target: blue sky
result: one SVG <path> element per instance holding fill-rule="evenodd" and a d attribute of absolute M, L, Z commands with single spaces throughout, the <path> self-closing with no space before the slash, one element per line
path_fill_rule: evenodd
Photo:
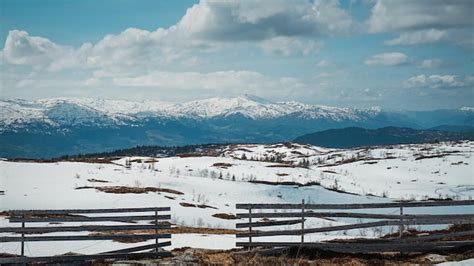
<path fill-rule="evenodd" d="M 16 98 L 34 99 L 56 97 L 93 97 L 141 100 L 150 99 L 179 102 L 211 97 L 231 97 L 243 94 L 251 94 L 276 101 L 296 100 L 308 103 L 353 107 L 366 107 L 377 106 L 388 109 L 420 110 L 474 106 L 473 43 L 473 2 L 462 0 L 387 1 L 383 0 L 315 1 L 131 1 L 127 0 L 101 1 L 52 1 L 0 0 L 0 20 L 2 47 L 0 58 L 1 80 L 0 97 L 5 99 Z"/>
<path fill-rule="evenodd" d="M 175 1 L 164 1 L 142 0 L 138 1 L 128 0 L 116 0 L 112 1 L 94 0 L 1 0 L 1 15 L 0 19 L 1 29 L 1 40 L 5 40 L 10 30 L 21 29 L 35 36 L 44 36 L 60 44 L 78 46 L 85 42 L 97 42 L 108 34 L 117 34 L 130 27 L 134 27 L 152 31 L 159 27 L 169 27 L 178 22 L 185 12 L 187 8 L 198 2 L 185 0 Z"/>

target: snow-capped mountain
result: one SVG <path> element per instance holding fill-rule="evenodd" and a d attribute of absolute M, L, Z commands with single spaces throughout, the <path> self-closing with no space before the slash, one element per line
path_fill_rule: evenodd
<path fill-rule="evenodd" d="M 375 108 L 369 109 L 358 109 L 342 108 L 305 104 L 297 102 L 273 102 L 253 96 L 246 95 L 233 98 L 212 98 L 175 104 L 157 101 L 148 101 L 136 102 L 120 100 L 88 99 L 58 98 L 31 101 L 21 100 L 10 100 L 0 101 L 0 126 L 2 131 L 15 128 L 32 123 L 43 123 L 53 126 L 63 126 L 92 125 L 99 126 L 115 124 L 119 125 L 146 118 L 160 118 L 177 119 L 181 118 L 196 119 L 206 119 L 238 115 L 255 120 L 260 119 L 273 119 L 286 116 L 293 115 L 308 119 L 328 119 L 336 121 L 347 120 L 363 120 L 368 116 L 372 116 L 380 113 L 380 109 Z"/>
<path fill-rule="evenodd" d="M 203 143 L 242 142 L 260 142 L 264 143 L 291 140 L 302 135 L 322 130 L 354 126 L 368 128 L 376 128 L 388 126 L 423 128 L 445 125 L 472 125 L 474 115 L 473 109 L 449 110 L 426 112 L 387 112 L 377 108 L 362 109 L 333 107 L 295 102 L 274 102 L 250 95 L 231 98 L 213 98 L 182 103 L 170 103 L 158 101 L 142 101 L 138 102 L 119 100 L 57 98 L 32 101 L 22 100 L 0 100 L 0 156 L 48 157 L 74 153 L 96 152 L 139 145 L 177 145 Z"/>

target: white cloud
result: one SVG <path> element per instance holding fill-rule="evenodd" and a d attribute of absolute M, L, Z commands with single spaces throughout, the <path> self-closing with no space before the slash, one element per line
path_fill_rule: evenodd
<path fill-rule="evenodd" d="M 442 60 L 434 58 L 435 59 L 426 59 L 422 61 L 420 66 L 423 68 L 435 68 L 441 66 L 443 62 L 442 61 Z"/>
<path fill-rule="evenodd" d="M 369 21 L 369 30 L 372 32 L 383 32 L 397 30 L 409 30 L 418 29 L 443 28 L 468 27 L 472 25 L 472 12 L 473 10 L 472 1 L 468 0 L 453 0 L 449 1 L 441 0 L 419 0 L 415 1 L 409 0 L 378 0 L 374 6 Z"/>
<path fill-rule="evenodd" d="M 295 0 L 297 1 L 275 0 L 243 1 L 232 0 L 228 1 L 210 1 L 204 0 L 187 10 L 183 18 L 171 30 L 178 32 L 180 36 L 187 36 L 193 39 L 224 43 L 233 42 L 257 42 L 265 52 L 272 52 L 286 56 L 293 54 L 301 54 L 306 55 L 310 53 L 319 51 L 322 45 L 318 39 L 322 36 L 340 34 L 347 34 L 356 28 L 357 24 L 345 10 L 339 6 L 339 1 L 334 0 L 322 1 Z"/>
<path fill-rule="evenodd" d="M 349 66 L 344 68 L 348 72 L 334 71 L 339 63 L 326 60 L 315 62 L 315 57 L 309 56 L 323 49 L 323 37 L 356 33 L 360 26 L 336 0 L 260 1 L 211 1 L 203 0 L 187 11 L 178 23 L 168 28 L 159 28 L 151 31 L 133 28 L 127 29 L 117 34 L 108 35 L 95 43 L 85 43 L 77 47 L 65 46 L 43 37 L 29 35 L 27 32 L 15 30 L 9 33 L 4 48 L 0 53 L 3 83 L 0 87 L 3 97 L 33 97 L 70 96 L 133 97 L 155 97 L 164 95 L 172 100 L 186 100 L 217 95 L 248 93 L 271 98 L 287 99 L 296 96 L 292 99 L 334 99 L 338 97 L 334 91 L 344 91 L 348 96 L 347 101 L 354 101 L 356 88 L 370 80 L 373 87 L 382 87 L 386 85 L 377 77 L 369 77 L 367 69 Z M 397 2 L 380 1 L 381 5 L 388 9 L 386 14 L 372 14 L 371 32 L 396 32 L 397 36 L 387 41 L 388 45 L 414 44 L 448 40 L 452 42 L 467 45 L 473 41 L 465 36 L 466 28 L 473 29 L 464 22 L 445 22 L 433 17 L 430 10 L 426 11 L 431 22 L 422 23 L 418 21 L 423 12 L 414 10 L 407 12 L 406 19 Z M 406 54 L 394 52 L 374 55 L 364 61 L 368 66 L 393 66 L 413 63 Z M 298 75 L 301 79 L 273 76 L 277 73 L 284 73 L 287 62 L 288 73 L 296 73 L 299 69 L 289 69 L 294 66 L 311 67 L 317 66 L 319 71 L 311 76 L 311 69 L 303 69 Z M 457 84 L 447 77 L 439 78 L 426 76 L 419 79 L 426 84 Z M 307 58 L 278 58 L 263 56 L 253 48 L 260 49 L 264 52 L 286 56 L 303 55 Z M 417 63 L 420 67 L 433 68 L 442 64 L 436 59 L 428 59 Z M 452 80 L 465 84 L 474 84 L 468 79 L 455 76 Z M 398 17 L 392 19 L 391 6 L 398 6 L 394 10 Z M 400 86 L 399 81 L 395 79 L 392 86 Z M 32 71 L 38 72 L 36 76 L 27 76 Z M 433 0 L 433 6 L 441 5 L 439 1 Z M 267 75 L 257 72 L 264 68 Z M 375 94 L 375 90 L 363 92 Z M 235 71 L 230 69 L 245 69 Z"/>
<path fill-rule="evenodd" d="M 243 93 L 250 92 L 262 95 L 276 93 L 283 90 L 289 90 L 301 88 L 306 86 L 303 82 L 297 79 L 288 77 L 276 78 L 263 75 L 261 73 L 250 71 L 222 71 L 206 73 L 190 72 L 177 72 L 157 71 L 146 75 L 130 77 L 114 77 L 113 81 L 115 85 L 129 87 L 150 87 L 159 90 L 179 90 L 183 91 L 200 90 L 205 90 L 218 91 L 224 89 L 230 93 Z"/>
<path fill-rule="evenodd" d="M 409 59 L 408 56 L 403 53 L 395 52 L 391 52 L 393 53 L 383 53 L 374 55 L 364 61 L 365 64 L 369 66 L 394 66 L 401 65 L 409 63 Z"/>
<path fill-rule="evenodd" d="M 419 87 L 438 88 L 457 88 L 470 86 L 473 87 L 474 83 L 471 77 L 466 77 L 463 79 L 456 75 L 425 75 L 424 74 L 420 75 L 414 76 L 405 81 L 405 86 L 413 88 Z"/>
<path fill-rule="evenodd" d="M 58 64 L 67 65 L 71 65 L 72 63 L 67 61 L 71 59 L 69 55 L 73 52 L 73 48 L 57 45 L 46 38 L 31 36 L 25 31 L 13 30 L 8 33 L 3 51 L 3 59 L 8 63 L 18 65 L 30 65 L 38 67 L 45 66 L 50 66 L 54 70 Z"/>
<path fill-rule="evenodd" d="M 472 28 L 474 24 L 472 17 L 474 6 L 471 0 L 453 0 L 449 1 L 441 0 L 377 0 L 371 11 L 371 15 L 368 21 L 368 29 L 370 33 L 393 32 L 401 33 L 399 37 L 385 42 L 389 45 L 409 45 L 421 43 L 427 43 L 439 41 L 446 41 L 465 45 L 473 43 L 472 38 Z"/>
<path fill-rule="evenodd" d="M 312 2 L 305 0 L 288 1 L 282 0 L 240 1 L 235 0 L 229 1 L 210 1 L 204 0 L 187 10 L 186 14 L 176 26 L 177 30 L 201 39 L 228 41 L 264 40 L 279 36 L 290 37 L 312 37 L 326 34 L 345 33 L 353 27 L 355 23 L 347 12 L 339 6 L 339 2 L 334 0 Z"/>
<path fill-rule="evenodd" d="M 394 39 L 386 41 L 385 44 L 390 45 L 409 45 L 425 43 L 429 43 L 436 42 L 440 40 L 446 36 L 446 30 L 429 29 L 427 30 L 421 30 L 401 33 L 400 36 Z"/>
<path fill-rule="evenodd" d="M 319 51 L 323 45 L 320 41 L 309 40 L 299 39 L 287 37 L 276 37 L 271 39 L 263 41 L 261 46 L 264 51 L 268 53 L 273 53 L 280 54 L 285 56 L 289 56 L 295 54 L 309 55 L 311 53 Z"/>
<path fill-rule="evenodd" d="M 340 79 L 344 76 L 345 72 L 346 71 L 340 70 L 335 70 L 337 71 L 327 72 L 322 72 L 317 74 L 314 78 L 317 80 L 325 80 Z"/>
<path fill-rule="evenodd" d="M 152 32 L 133 28 L 129 28 L 117 35 L 108 35 L 94 45 L 87 42 L 77 49 L 57 44 L 45 38 L 30 35 L 24 31 L 13 30 L 8 33 L 3 52 L 3 60 L 10 64 L 19 65 L 29 65 L 35 68 L 44 68 L 50 71 L 58 71 L 70 68 L 116 70 L 125 69 L 139 72 L 151 68 L 158 68 L 173 63 L 189 65 L 198 60 L 190 54 L 190 47 L 199 44 L 180 40 L 168 30 L 160 28 Z M 209 49 L 208 46 L 201 49 Z"/>
<path fill-rule="evenodd" d="M 44 37 L 31 36 L 25 31 L 12 30 L 8 34 L 2 56 L 7 63 L 45 68 L 51 71 L 58 71 L 73 67 L 112 70 L 127 69 L 128 71 L 161 70 L 175 64 L 183 66 L 192 66 L 199 62 L 197 55 L 227 45 L 237 45 L 236 42 L 254 43 L 265 51 L 288 56 L 294 54 L 308 55 L 319 50 L 322 45 L 319 36 L 348 33 L 355 25 L 349 14 L 335 0 L 310 2 L 306 0 L 299 0 L 295 2 L 261 0 L 263 1 L 211 1 L 203 0 L 190 8 L 177 24 L 166 29 L 162 28 L 152 31 L 130 28 L 116 35 L 108 35 L 95 44 L 85 43 L 79 49 L 57 44 Z"/>
<path fill-rule="evenodd" d="M 334 65 L 331 61 L 327 60 L 321 60 L 315 65 L 318 67 L 329 67 Z"/>

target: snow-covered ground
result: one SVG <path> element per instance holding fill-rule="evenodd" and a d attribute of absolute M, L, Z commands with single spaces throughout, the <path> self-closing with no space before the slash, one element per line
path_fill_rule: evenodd
<path fill-rule="evenodd" d="M 452 265 L 461 266 L 467 266 L 474 265 L 474 259 L 466 259 L 468 260 L 456 261 L 446 262 L 438 264 L 436 265 L 443 266 L 454 266 Z"/>
<path fill-rule="evenodd" d="M 470 141 L 452 142 L 430 144 L 398 145 L 344 150 L 328 149 L 306 145 L 294 144 L 252 145 L 245 145 L 231 146 L 223 152 L 226 157 L 269 161 L 277 158 L 286 163 L 298 166 L 307 166 L 307 168 L 275 168 L 261 172 L 250 171 L 256 180 L 264 180 L 278 182 L 290 181 L 302 183 L 316 182 L 325 187 L 362 195 L 374 195 L 396 199 L 417 200 L 432 198 L 470 199 L 474 197 L 474 159 L 473 154 L 474 142 Z M 235 168 L 230 168 L 223 173 L 232 172 Z"/>
<path fill-rule="evenodd" d="M 308 203 L 349 203 L 386 202 L 396 199 L 422 199 L 430 197 L 447 197 L 461 199 L 468 199 L 474 197 L 473 167 L 472 150 L 474 142 L 419 145 L 402 145 L 369 149 L 338 150 L 295 144 L 253 145 L 233 145 L 226 147 L 216 157 L 180 157 L 160 158 L 151 163 L 151 158 L 135 157 L 123 158 L 107 164 L 68 162 L 45 163 L 0 161 L 0 190 L 5 191 L 0 197 L 0 210 L 25 209 L 110 208 L 130 207 L 171 206 L 172 222 L 179 226 L 235 229 L 236 220 L 229 220 L 213 217 L 218 213 L 233 214 L 244 211 L 235 209 L 235 203 L 299 203 L 303 199 Z M 29 253 L 36 255 L 58 254 L 70 251 L 91 253 L 142 244 L 124 244 L 108 241 L 62 243 L 52 246 L 45 243 L 28 243 Z M 235 235 L 173 234 L 172 248 L 187 246 L 205 248 L 227 249 L 235 247 Z M 116 194 L 102 192 L 93 188 L 76 189 L 85 187 L 124 186 L 137 188 L 155 187 L 175 190 L 184 193 L 180 195 L 166 192 L 151 192 L 140 194 Z M 369 237 L 377 236 L 381 232 L 370 230 L 352 230 L 327 234 L 314 234 L 304 237 L 309 241 L 365 235 Z M 405 211 L 407 213 L 466 213 L 465 207 L 423 208 Z M 320 219 L 309 219 L 305 224 L 306 228 L 342 224 L 355 221 L 346 219 L 331 221 Z M 1 245 L 0 252 L 18 253 L 18 242 Z M 293 182 L 296 185 L 274 185 L 254 183 L 248 181 Z M 206 208 L 186 207 L 180 203 L 203 204 L 210 206 Z M 323 187 L 360 194 L 355 195 L 327 190 Z M 278 237 L 283 241 L 298 241 L 300 238 Z M 319 183 L 323 186 L 297 186 L 297 184 Z M 385 213 L 397 213 L 399 210 L 376 210 Z M 0 218 L 0 226 L 7 226 L 7 220 Z M 126 167 L 127 161 L 131 161 L 131 167 Z M 265 241 L 269 239 L 264 237 L 257 240 Z M 282 228 L 295 228 L 295 226 L 285 226 Z M 95 179 L 108 182 L 94 182 Z"/>

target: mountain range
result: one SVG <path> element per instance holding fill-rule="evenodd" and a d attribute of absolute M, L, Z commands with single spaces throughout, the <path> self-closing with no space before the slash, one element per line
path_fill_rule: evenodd
<path fill-rule="evenodd" d="M 250 95 L 231 98 L 213 98 L 182 103 L 172 103 L 157 101 L 143 101 L 139 102 L 119 100 L 59 98 L 36 100 L 13 99 L 0 101 L 0 157 L 8 157 L 49 158 L 67 154 L 87 153 L 108 151 L 140 145 L 180 145 L 206 143 L 266 143 L 291 140 L 303 135 L 317 131 L 349 127 L 361 127 L 371 129 L 392 126 L 396 127 L 427 128 L 439 126 L 456 129 L 473 126 L 474 122 L 474 109 L 468 107 L 451 110 L 419 111 L 387 111 L 380 108 L 345 108 L 306 104 L 294 101 L 284 102 L 274 102 Z"/>

